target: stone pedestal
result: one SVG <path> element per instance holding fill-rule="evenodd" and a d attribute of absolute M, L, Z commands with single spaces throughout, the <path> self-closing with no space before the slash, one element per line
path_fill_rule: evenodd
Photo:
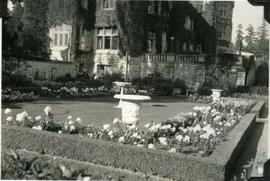
<path fill-rule="evenodd" d="M 217 101 L 220 100 L 222 90 L 220 89 L 211 89 L 212 93 L 212 99 L 213 101 Z"/>
<path fill-rule="evenodd" d="M 128 95 L 118 94 L 114 96 L 114 98 L 122 100 L 121 105 L 122 122 L 125 124 L 137 124 L 139 120 L 139 113 L 141 104 L 144 100 L 148 100 L 152 99 L 148 96 L 132 95 Z"/>

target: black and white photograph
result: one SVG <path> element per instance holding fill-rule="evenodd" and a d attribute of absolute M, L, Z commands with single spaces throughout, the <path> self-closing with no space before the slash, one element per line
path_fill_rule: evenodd
<path fill-rule="evenodd" d="M 270 0 L 71 0 L 0 0 L 0 29 L 1 133 L 1 180 L 78 180 L 84 181 L 97 180 L 130 181 L 270 181 L 270 155 L 269 94 L 269 68 Z"/>

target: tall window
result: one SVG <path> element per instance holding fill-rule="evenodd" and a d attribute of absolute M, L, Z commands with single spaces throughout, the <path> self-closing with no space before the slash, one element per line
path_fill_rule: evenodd
<path fill-rule="evenodd" d="M 88 0 L 81 0 L 81 4 L 82 8 L 87 9 L 88 9 Z"/>
<path fill-rule="evenodd" d="M 58 34 L 56 32 L 54 35 L 54 46 L 57 46 L 58 44 Z"/>
<path fill-rule="evenodd" d="M 185 29 L 189 30 L 193 30 L 194 26 L 194 22 L 193 21 L 190 17 L 191 16 L 186 16 L 185 19 L 185 24 L 184 25 Z"/>
<path fill-rule="evenodd" d="M 97 49 L 110 49 L 114 50 L 118 49 L 118 32 L 116 28 L 100 28 L 98 29 L 97 40 Z"/>
<path fill-rule="evenodd" d="M 220 6 L 219 9 L 220 7 L 219 12 L 219 16 L 224 17 L 226 16 L 226 6 Z"/>
<path fill-rule="evenodd" d="M 155 14 L 155 2 L 154 1 L 150 1 L 148 5 L 148 14 Z"/>
<path fill-rule="evenodd" d="M 60 33 L 59 46 L 63 46 L 63 35 L 64 34 Z"/>
<path fill-rule="evenodd" d="M 148 52 L 154 52 L 155 50 L 156 35 L 156 33 L 154 32 L 150 32 L 152 31 L 148 32 Z"/>
<path fill-rule="evenodd" d="M 115 7 L 115 0 L 102 0 L 103 5 L 102 3 L 103 10 L 104 9 L 114 9 Z"/>
<path fill-rule="evenodd" d="M 68 46 L 69 42 L 68 35 L 69 34 L 65 33 L 65 46 Z"/>

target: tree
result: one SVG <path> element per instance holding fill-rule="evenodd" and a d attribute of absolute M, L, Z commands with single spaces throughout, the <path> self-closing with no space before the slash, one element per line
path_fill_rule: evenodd
<path fill-rule="evenodd" d="M 239 49 L 240 48 L 240 44 L 244 36 L 243 37 L 244 32 L 243 34 L 243 28 L 242 24 L 239 24 L 237 27 L 237 29 L 236 34 L 237 32 L 236 39 L 236 48 Z"/>
<path fill-rule="evenodd" d="M 269 55 L 269 43 L 268 34 L 269 34 L 267 25 L 265 20 L 264 19 L 262 25 L 258 28 L 257 37 L 258 35 L 257 45 L 257 49 L 256 47 L 257 54 L 262 55 L 268 57 Z"/>
<path fill-rule="evenodd" d="M 50 52 L 49 47 L 50 40 L 48 34 L 49 34 L 48 15 L 48 10 L 49 0 L 24 0 L 24 4 L 23 25 L 24 43 L 24 47 L 27 51 L 33 55 L 36 55 L 45 57 L 49 57 Z"/>
<path fill-rule="evenodd" d="M 246 28 L 247 34 L 247 35 L 245 39 L 245 40 L 247 44 L 245 48 L 243 49 L 246 51 L 253 53 L 255 53 L 256 42 L 256 38 L 254 28 L 250 23 L 247 29 Z"/>

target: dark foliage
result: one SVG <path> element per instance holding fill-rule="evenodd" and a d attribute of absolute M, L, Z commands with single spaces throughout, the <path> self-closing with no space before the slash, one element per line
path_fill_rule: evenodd
<path fill-rule="evenodd" d="M 30 54 L 39 56 L 48 57 L 50 53 L 49 49 L 49 45 L 50 41 L 48 34 L 49 30 L 48 22 L 48 18 L 47 16 L 48 12 L 49 0 L 34 0 L 36 1 L 28 0 L 24 0 L 24 6 L 23 25 L 24 43 L 24 47 Z"/>
<path fill-rule="evenodd" d="M 255 85 L 260 86 L 268 86 L 269 84 L 269 72 L 268 65 L 267 63 L 263 63 L 263 64 L 259 66 L 256 72 L 255 79 Z"/>

